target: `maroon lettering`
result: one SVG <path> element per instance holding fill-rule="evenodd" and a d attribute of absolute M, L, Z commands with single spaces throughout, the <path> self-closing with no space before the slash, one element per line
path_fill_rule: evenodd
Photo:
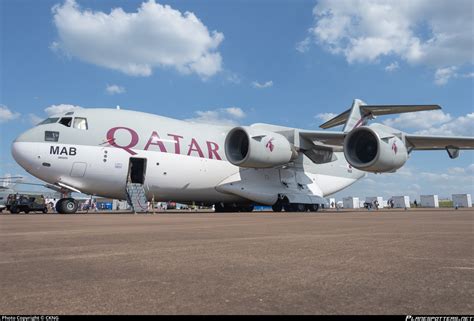
<path fill-rule="evenodd" d="M 126 151 L 132 155 L 136 155 L 137 153 L 130 149 L 134 147 L 135 147 L 139 141 L 139 137 L 137 133 L 132 129 L 125 127 L 115 127 L 110 129 L 109 129 L 106 135 L 107 141 L 110 145 L 115 147 L 120 148 Z M 116 131 L 121 129 L 125 130 L 129 132 L 131 136 L 131 139 L 129 144 L 125 146 L 118 145 L 115 140 L 116 140 L 115 135 Z"/>
<path fill-rule="evenodd" d="M 184 137 L 179 135 L 173 134 L 168 134 L 168 136 L 173 137 L 173 138 L 175 141 L 175 154 L 180 154 L 180 139 Z"/>
<path fill-rule="evenodd" d="M 209 141 L 207 141 L 206 144 L 207 144 L 208 152 L 209 159 L 214 159 L 214 157 L 212 156 L 215 156 L 215 159 L 220 160 L 221 160 L 221 158 L 218 152 L 219 147 L 217 143 Z"/>
<path fill-rule="evenodd" d="M 192 138 L 187 155 L 190 156 L 191 152 L 195 151 L 198 152 L 199 156 L 199 157 L 204 158 L 204 155 L 200 147 L 197 142 L 194 138 Z"/>
<path fill-rule="evenodd" d="M 158 145 L 161 152 L 165 152 L 166 153 L 167 151 L 157 132 L 155 131 L 153 131 L 146 145 L 145 146 L 144 150 L 148 150 L 149 146 L 152 145 Z"/>

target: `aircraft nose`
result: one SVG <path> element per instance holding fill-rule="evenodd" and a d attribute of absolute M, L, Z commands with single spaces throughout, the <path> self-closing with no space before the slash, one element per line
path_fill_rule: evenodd
<path fill-rule="evenodd" d="M 31 171 L 35 165 L 36 149 L 36 144 L 32 141 L 27 138 L 31 135 L 30 131 L 26 131 L 15 139 L 11 147 L 11 151 L 12 155 L 16 162 L 26 170 Z"/>

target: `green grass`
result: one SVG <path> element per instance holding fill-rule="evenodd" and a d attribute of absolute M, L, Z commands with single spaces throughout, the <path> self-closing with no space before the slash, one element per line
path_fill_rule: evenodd
<path fill-rule="evenodd" d="M 453 201 L 449 200 L 440 200 L 439 203 L 439 207 L 442 208 L 452 208 L 453 206 Z"/>

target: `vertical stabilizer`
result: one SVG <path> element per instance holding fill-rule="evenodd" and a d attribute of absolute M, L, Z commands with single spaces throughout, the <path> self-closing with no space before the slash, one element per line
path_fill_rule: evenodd
<path fill-rule="evenodd" d="M 367 121 L 367 119 L 363 113 L 360 107 L 364 105 L 366 105 L 362 100 L 358 99 L 354 99 L 354 100 L 351 107 L 349 111 L 349 115 L 343 129 L 344 132 L 348 132 L 355 128 L 365 124 Z"/>

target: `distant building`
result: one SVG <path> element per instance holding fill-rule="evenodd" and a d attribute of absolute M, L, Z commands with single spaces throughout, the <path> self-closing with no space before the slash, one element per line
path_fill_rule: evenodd
<path fill-rule="evenodd" d="M 372 204 L 373 204 L 373 203 L 376 199 L 379 205 L 379 208 L 382 208 L 384 205 L 383 197 L 379 196 L 375 196 L 377 197 L 366 197 L 366 202 Z"/>
<path fill-rule="evenodd" d="M 421 195 L 420 198 L 420 206 L 423 207 L 435 208 L 439 208 L 439 202 L 438 195 Z"/>
<path fill-rule="evenodd" d="M 472 207 L 472 202 L 471 195 L 469 194 L 452 194 L 453 207 Z"/>
<path fill-rule="evenodd" d="M 329 198 L 325 199 L 327 200 L 329 205 L 328 204 L 329 208 L 335 208 L 336 204 L 336 199 L 334 198 Z"/>
<path fill-rule="evenodd" d="M 410 201 L 409 196 L 393 196 L 392 199 L 394 203 L 394 208 L 410 208 Z"/>
<path fill-rule="evenodd" d="M 352 209 L 356 209 L 360 208 L 360 204 L 359 199 L 358 197 L 347 197 L 343 198 L 343 207 L 346 208 Z"/>

